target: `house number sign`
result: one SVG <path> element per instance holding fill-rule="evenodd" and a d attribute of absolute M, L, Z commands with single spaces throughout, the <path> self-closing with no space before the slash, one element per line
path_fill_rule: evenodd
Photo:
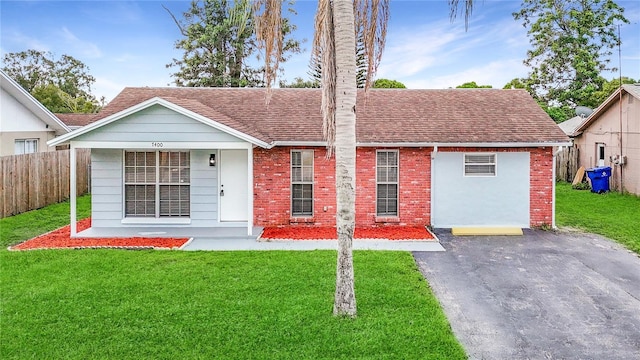
<path fill-rule="evenodd" d="M 165 145 L 161 142 L 151 142 L 151 146 L 154 148 L 163 148 L 164 146 Z"/>

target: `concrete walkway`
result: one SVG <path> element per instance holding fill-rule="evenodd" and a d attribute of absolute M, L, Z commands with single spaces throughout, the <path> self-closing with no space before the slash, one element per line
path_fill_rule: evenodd
<path fill-rule="evenodd" d="M 337 240 L 328 240 L 312 241 L 308 240 L 288 241 L 258 241 L 251 239 L 226 239 L 197 237 L 193 239 L 182 247 L 183 250 L 198 250 L 221 251 L 248 250 L 280 250 L 301 251 L 324 250 L 337 250 Z M 445 251 L 438 241 L 401 241 L 379 240 L 355 240 L 353 243 L 353 250 L 377 250 L 400 251 L 417 251 L 424 252 Z"/>
<path fill-rule="evenodd" d="M 453 237 L 448 231 L 437 231 L 437 235 L 447 251 L 438 253 L 413 253 L 418 265 L 442 305 L 456 335 L 463 345 L 471 359 L 640 359 L 640 258 L 621 246 L 597 235 L 539 231 L 526 231 L 524 236 Z"/>

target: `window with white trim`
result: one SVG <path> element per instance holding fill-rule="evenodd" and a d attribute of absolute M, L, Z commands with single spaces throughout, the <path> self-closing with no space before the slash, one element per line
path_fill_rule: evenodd
<path fill-rule="evenodd" d="M 14 153 L 17 155 L 23 154 L 36 153 L 38 150 L 38 139 L 16 139 L 15 142 Z"/>
<path fill-rule="evenodd" d="M 377 175 L 376 186 L 376 200 L 377 198 L 376 213 L 379 216 L 398 216 L 398 150 L 378 150 L 376 154 L 377 161 L 376 162 Z"/>
<path fill-rule="evenodd" d="M 496 176 L 496 154 L 464 154 L 464 176 Z"/>
<path fill-rule="evenodd" d="M 148 152 L 134 151 L 125 151 L 125 217 L 148 217 L 152 218 L 173 217 L 190 217 L 190 159 L 189 152 L 165 151 L 152 151 Z"/>
<path fill-rule="evenodd" d="M 313 180 L 314 176 L 313 165 L 313 160 L 314 154 L 313 150 L 293 150 L 291 153 L 291 212 L 293 216 L 313 216 Z"/>

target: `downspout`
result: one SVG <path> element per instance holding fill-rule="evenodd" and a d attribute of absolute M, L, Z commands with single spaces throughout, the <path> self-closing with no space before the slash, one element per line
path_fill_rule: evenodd
<path fill-rule="evenodd" d="M 552 225 L 551 223 L 552 229 L 556 229 L 556 192 L 556 171 L 557 155 L 563 150 L 564 146 L 559 146 L 558 150 L 553 154 L 552 167 Z"/>
<path fill-rule="evenodd" d="M 619 167 L 620 179 L 620 193 L 623 194 L 623 166 L 622 162 L 623 156 L 623 148 L 622 139 L 623 135 L 622 112 L 623 89 L 622 78 L 621 51 L 621 39 L 620 30 L 621 24 L 617 24 L 618 36 L 618 41 L 619 73 L 619 119 L 620 131 L 619 135 L 620 155 Z"/>
<path fill-rule="evenodd" d="M 431 154 L 431 165 L 430 169 L 431 173 L 430 196 L 430 224 L 432 228 L 434 226 L 433 222 L 434 216 L 434 203 L 435 205 L 434 196 L 435 173 L 435 158 L 438 151 L 438 146 L 434 144 L 433 150 Z"/>

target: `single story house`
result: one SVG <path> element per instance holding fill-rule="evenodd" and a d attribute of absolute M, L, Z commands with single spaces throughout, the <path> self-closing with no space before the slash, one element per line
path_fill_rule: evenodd
<path fill-rule="evenodd" d="M 57 136 L 71 132 L 71 130 L 43 105 L 14 80 L 9 77 L 4 71 L 0 70 L 0 156 L 16 155 L 39 152 L 56 151 L 56 146 L 47 146 L 46 142 Z"/>
<path fill-rule="evenodd" d="M 579 163 L 586 168 L 601 166 L 612 166 L 612 171 L 610 182 L 611 188 L 617 190 L 621 189 L 640 196 L 640 84 L 624 84 L 588 116 L 570 136 L 574 139 L 574 146 L 579 149 Z"/>
<path fill-rule="evenodd" d="M 92 167 L 92 231 L 161 226 L 200 228 L 246 227 L 249 236 L 257 227 L 295 225 L 335 226 L 335 160 L 326 158 L 325 143 L 322 138 L 319 89 L 272 89 L 269 104 L 265 103 L 266 89 L 228 88 L 126 88 L 99 113 L 94 122 L 51 141 L 51 145 L 70 144 L 71 149 L 90 148 Z M 533 227 L 554 224 L 554 147 L 570 145 L 569 139 L 524 90 L 462 89 L 430 90 L 372 89 L 367 92 L 359 91 L 357 105 L 356 226 L 427 225 L 437 227 L 494 226 Z M 72 232 L 75 236 L 75 201 L 72 197 Z"/>

